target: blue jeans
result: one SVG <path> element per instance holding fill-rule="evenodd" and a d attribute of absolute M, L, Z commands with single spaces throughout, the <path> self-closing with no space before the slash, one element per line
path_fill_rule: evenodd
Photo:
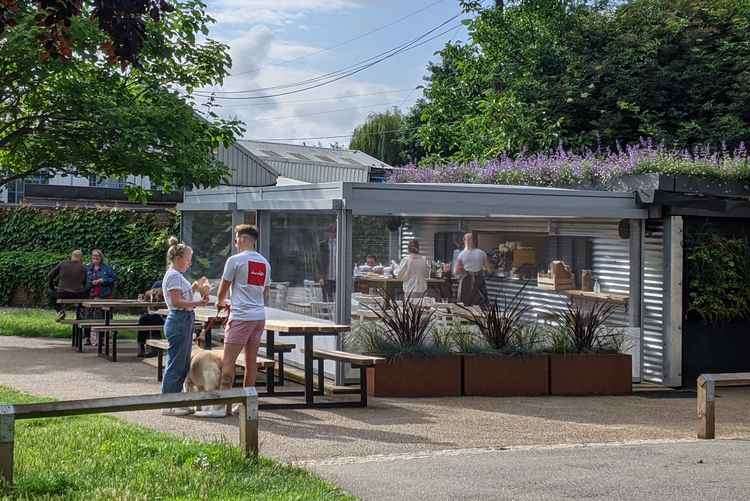
<path fill-rule="evenodd" d="M 165 323 L 164 329 L 166 337 L 169 343 L 167 364 L 163 376 L 161 393 L 177 393 L 182 392 L 184 383 L 190 368 L 190 360 L 194 322 L 194 312 L 190 311 L 170 310 Z"/>

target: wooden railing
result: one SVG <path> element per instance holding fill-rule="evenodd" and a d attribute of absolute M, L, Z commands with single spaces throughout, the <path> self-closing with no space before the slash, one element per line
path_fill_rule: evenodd
<path fill-rule="evenodd" d="M 21 419 L 55 417 L 75 415 L 158 409 L 204 405 L 240 403 L 239 429 L 240 433 L 240 445 L 246 457 L 255 457 L 258 453 L 258 402 L 256 389 L 252 387 L 219 391 L 158 394 L 44 403 L 15 405 L 0 405 L 0 485 L 4 479 L 9 486 L 13 480 L 13 461 L 15 421 Z"/>
<path fill-rule="evenodd" d="M 716 387 L 740 386 L 750 386 L 750 373 L 723 373 L 721 374 L 703 374 L 697 380 L 697 412 L 698 416 L 697 437 L 703 439 L 715 439 L 715 391 Z"/>

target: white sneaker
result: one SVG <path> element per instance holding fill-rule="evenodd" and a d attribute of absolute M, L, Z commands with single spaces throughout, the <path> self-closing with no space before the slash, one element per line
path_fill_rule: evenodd
<path fill-rule="evenodd" d="M 240 411 L 241 407 L 242 404 L 238 403 L 234 403 L 232 406 L 232 415 L 238 415 Z"/>
<path fill-rule="evenodd" d="M 194 410 L 191 408 L 170 408 L 162 410 L 162 414 L 166 416 L 173 416 L 175 417 L 188 415 L 193 414 Z"/>
<path fill-rule="evenodd" d="M 209 409 L 197 411 L 194 414 L 195 417 L 206 418 L 222 418 L 227 417 L 226 406 L 222 405 L 223 406 L 216 406 L 222 408 Z"/>

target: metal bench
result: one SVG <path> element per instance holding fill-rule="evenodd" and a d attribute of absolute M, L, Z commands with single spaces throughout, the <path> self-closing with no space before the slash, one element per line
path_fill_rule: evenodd
<path fill-rule="evenodd" d="M 384 361 L 384 358 L 333 350 L 313 349 L 313 359 L 318 361 L 318 392 L 321 396 L 324 392 L 324 360 L 331 360 L 350 363 L 352 367 L 360 369 L 360 398 L 359 402 L 345 402 L 352 406 L 367 407 L 367 378 L 366 369 Z"/>
<path fill-rule="evenodd" d="M 275 342 L 274 344 L 273 355 L 278 355 L 279 372 L 279 376 L 275 384 L 278 386 L 283 386 L 285 378 L 284 367 L 284 359 L 285 353 L 291 353 L 296 347 L 296 345 L 291 343 L 281 343 Z M 221 332 L 214 335 L 223 341 L 225 333 Z M 261 342 L 259 347 L 267 349 L 267 342 Z M 266 350 L 266 358 L 273 358 L 273 356 L 269 357 Z"/>
<path fill-rule="evenodd" d="M 63 325 L 72 325 L 72 330 L 71 343 L 73 348 L 80 352 L 83 352 L 83 347 L 84 327 L 102 326 L 106 325 L 104 319 L 60 319 L 57 322 Z M 109 325 L 119 325 L 132 324 L 134 320 L 112 320 Z"/>
<path fill-rule="evenodd" d="M 258 401 L 256 388 L 248 387 L 220 391 L 159 394 L 44 403 L 16 405 L 0 405 L 0 486 L 3 480 L 10 486 L 13 481 L 13 464 L 15 429 L 15 421 L 19 419 L 41 418 L 88 414 L 157 409 L 202 405 L 240 403 L 240 445 L 246 457 L 258 457 Z"/>
<path fill-rule="evenodd" d="M 157 381 L 161 382 L 163 378 L 164 366 L 164 354 L 168 351 L 169 344 L 167 340 L 161 340 L 151 339 L 146 341 L 146 345 L 151 347 L 157 351 Z M 267 375 L 273 374 L 275 366 L 275 361 L 263 357 L 257 356 L 256 361 L 258 368 L 263 370 L 266 375 L 266 385 L 272 392 L 274 385 L 274 378 Z M 246 369 L 245 360 L 241 353 L 236 362 L 236 366 Z M 218 354 L 223 354 L 223 350 L 219 349 L 215 349 L 210 350 Z"/>
<path fill-rule="evenodd" d="M 697 380 L 697 413 L 698 417 L 697 436 L 701 439 L 715 439 L 715 407 L 716 387 L 745 386 L 750 386 L 750 373 L 722 373 L 720 374 L 703 374 Z"/>

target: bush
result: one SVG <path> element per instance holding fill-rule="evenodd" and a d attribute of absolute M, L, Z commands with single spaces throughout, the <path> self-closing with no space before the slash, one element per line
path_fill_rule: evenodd
<path fill-rule="evenodd" d="M 0 253 L 0 304 L 8 304 L 16 289 L 25 289 L 29 294 L 33 304 L 41 304 L 45 302 L 48 288 L 47 277 L 50 270 L 58 263 L 67 258 L 67 254 L 43 252 L 8 251 Z M 150 287 L 154 281 L 160 279 L 163 275 L 166 268 L 161 257 L 158 261 L 150 258 L 117 258 L 108 260 L 108 264 L 112 266 L 117 276 L 116 295 L 120 297 L 134 297 Z"/>

